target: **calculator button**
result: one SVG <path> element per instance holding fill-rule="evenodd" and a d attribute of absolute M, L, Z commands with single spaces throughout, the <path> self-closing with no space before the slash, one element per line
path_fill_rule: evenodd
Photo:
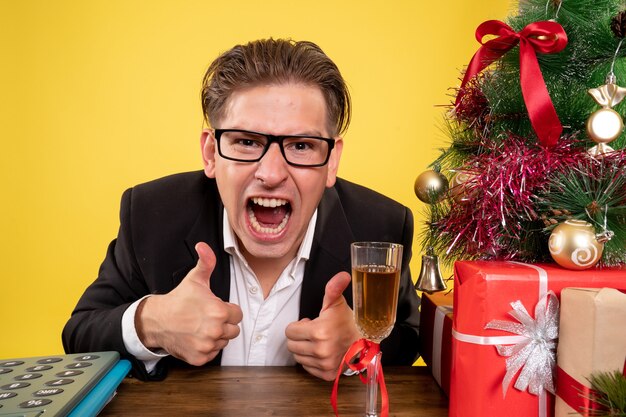
<path fill-rule="evenodd" d="M 38 366 L 34 366 L 27 368 L 26 367 L 26 371 L 31 372 L 36 372 L 45 371 L 53 368 L 52 366 L 48 365 L 36 365 Z"/>
<path fill-rule="evenodd" d="M 0 400 L 11 398 L 16 396 L 17 394 L 14 392 L 0 392 Z"/>
<path fill-rule="evenodd" d="M 62 393 L 64 390 L 60 388 L 50 388 L 48 389 L 41 389 L 33 393 L 33 395 L 38 397 L 56 395 Z"/>
<path fill-rule="evenodd" d="M 7 368 L 0 368 L 0 374 L 3 374 L 8 373 L 13 371 L 13 369 Z"/>
<path fill-rule="evenodd" d="M 74 382 L 74 380 L 73 379 L 63 378 L 61 379 L 59 379 L 51 381 L 46 382 L 45 385 L 50 386 L 57 386 L 70 384 Z"/>
<path fill-rule="evenodd" d="M 100 356 L 96 355 L 83 355 L 85 356 L 81 356 L 74 359 L 77 361 L 87 361 L 94 360 L 100 358 Z"/>
<path fill-rule="evenodd" d="M 0 387 L 0 389 L 6 390 L 10 390 L 24 388 L 30 386 L 30 383 L 24 382 L 14 382 L 16 383 L 8 384 L 4 385 Z"/>
<path fill-rule="evenodd" d="M 39 378 L 43 375 L 39 373 L 29 373 L 27 374 L 19 375 L 14 377 L 14 380 L 21 381 L 23 381 L 30 380 Z"/>
<path fill-rule="evenodd" d="M 24 364 L 24 362 L 23 361 L 19 361 L 15 360 L 17 361 L 6 361 L 0 362 L 0 367 L 12 367 Z"/>
<path fill-rule="evenodd" d="M 60 378 L 67 377 L 76 376 L 84 373 L 80 370 L 68 370 L 66 371 L 59 372 L 55 374 L 58 377 L 62 377 Z"/>
<path fill-rule="evenodd" d="M 83 368 L 87 367 L 92 366 L 92 363 L 88 362 L 77 362 L 65 366 L 66 369 L 74 369 Z"/>
<path fill-rule="evenodd" d="M 52 401 L 53 400 L 45 399 L 32 399 L 27 401 L 26 401 L 19 404 L 19 407 L 24 408 L 31 408 L 43 406 L 51 403 Z"/>
<path fill-rule="evenodd" d="M 41 364 L 49 364 L 58 362 L 62 361 L 62 358 L 52 357 L 48 358 L 46 358 L 38 360 L 37 361 L 36 363 Z"/>

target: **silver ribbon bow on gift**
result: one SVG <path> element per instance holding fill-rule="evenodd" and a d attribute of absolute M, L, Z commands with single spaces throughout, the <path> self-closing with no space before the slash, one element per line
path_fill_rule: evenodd
<path fill-rule="evenodd" d="M 535 319 L 532 318 L 519 300 L 511 303 L 513 310 L 508 313 L 520 323 L 501 320 L 493 320 L 486 325 L 485 329 L 496 329 L 524 336 L 525 340 L 514 345 L 496 345 L 499 354 L 506 357 L 506 374 L 502 383 L 504 396 L 512 380 L 521 368 L 521 372 L 515 383 L 514 387 L 522 391 L 528 390 L 531 394 L 539 395 L 544 389 L 554 394 L 554 377 L 556 340 L 558 336 L 559 312 L 559 302 L 556 296 L 552 291 L 548 291 L 546 295 L 539 300 L 535 308 Z"/>

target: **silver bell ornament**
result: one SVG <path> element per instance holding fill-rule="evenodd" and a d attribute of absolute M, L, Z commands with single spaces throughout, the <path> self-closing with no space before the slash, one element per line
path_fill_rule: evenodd
<path fill-rule="evenodd" d="M 434 254 L 433 248 L 429 247 L 426 254 L 422 255 L 422 261 L 420 273 L 417 281 L 415 285 L 416 289 L 430 294 L 436 292 L 446 290 L 447 286 L 443 278 L 439 267 L 438 256 Z"/>

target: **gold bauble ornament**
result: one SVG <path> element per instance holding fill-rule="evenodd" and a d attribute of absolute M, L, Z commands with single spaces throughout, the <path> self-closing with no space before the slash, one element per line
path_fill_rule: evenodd
<path fill-rule="evenodd" d="M 433 204 L 441 200 L 448 190 L 448 179 L 442 174 L 435 170 L 428 170 L 421 173 L 416 179 L 414 185 L 414 191 L 419 200 L 428 204 Z"/>
<path fill-rule="evenodd" d="M 596 265 L 601 258 L 604 247 L 603 243 L 598 242 L 594 227 L 586 221 L 570 219 L 561 223 L 554 228 L 549 239 L 549 250 L 552 257 L 556 263 L 565 268 L 573 270 L 582 270 L 590 268 Z"/>
<path fill-rule="evenodd" d="M 475 175 L 466 171 L 457 171 L 452 178 L 450 182 L 450 196 L 455 202 L 460 204 L 469 201 L 471 194 L 468 188 L 471 186 L 475 179 Z"/>

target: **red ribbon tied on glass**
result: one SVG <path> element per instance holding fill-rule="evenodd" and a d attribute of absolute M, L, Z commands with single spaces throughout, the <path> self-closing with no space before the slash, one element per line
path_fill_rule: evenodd
<path fill-rule="evenodd" d="M 563 128 L 551 100 L 537 60 L 536 53 L 556 53 L 562 51 L 567 43 L 567 36 L 562 26 L 555 21 L 540 21 L 529 24 L 519 32 L 515 32 L 511 27 L 498 20 L 489 20 L 479 25 L 476 31 L 476 38 L 482 46 L 475 54 L 469 64 L 455 102 L 455 107 L 459 105 L 464 94 L 464 87 L 468 81 L 519 43 L 520 47 L 520 79 L 522 92 L 532 126 L 543 146 L 550 147 L 556 144 L 562 132 Z M 483 43 L 483 38 L 487 35 L 496 35 L 497 37 Z"/>
<path fill-rule="evenodd" d="M 337 401 L 339 379 L 343 371 L 344 365 L 353 371 L 358 372 L 362 383 L 367 384 L 367 376 L 363 375 L 362 371 L 365 370 L 375 357 L 380 351 L 380 344 L 365 339 L 360 339 L 352 344 L 344 356 L 338 370 L 331 396 L 331 403 L 336 416 L 338 416 Z M 377 382 L 380 387 L 381 395 L 381 417 L 388 417 L 389 413 L 388 398 L 382 367 L 380 361 L 376 361 L 376 370 Z"/>

